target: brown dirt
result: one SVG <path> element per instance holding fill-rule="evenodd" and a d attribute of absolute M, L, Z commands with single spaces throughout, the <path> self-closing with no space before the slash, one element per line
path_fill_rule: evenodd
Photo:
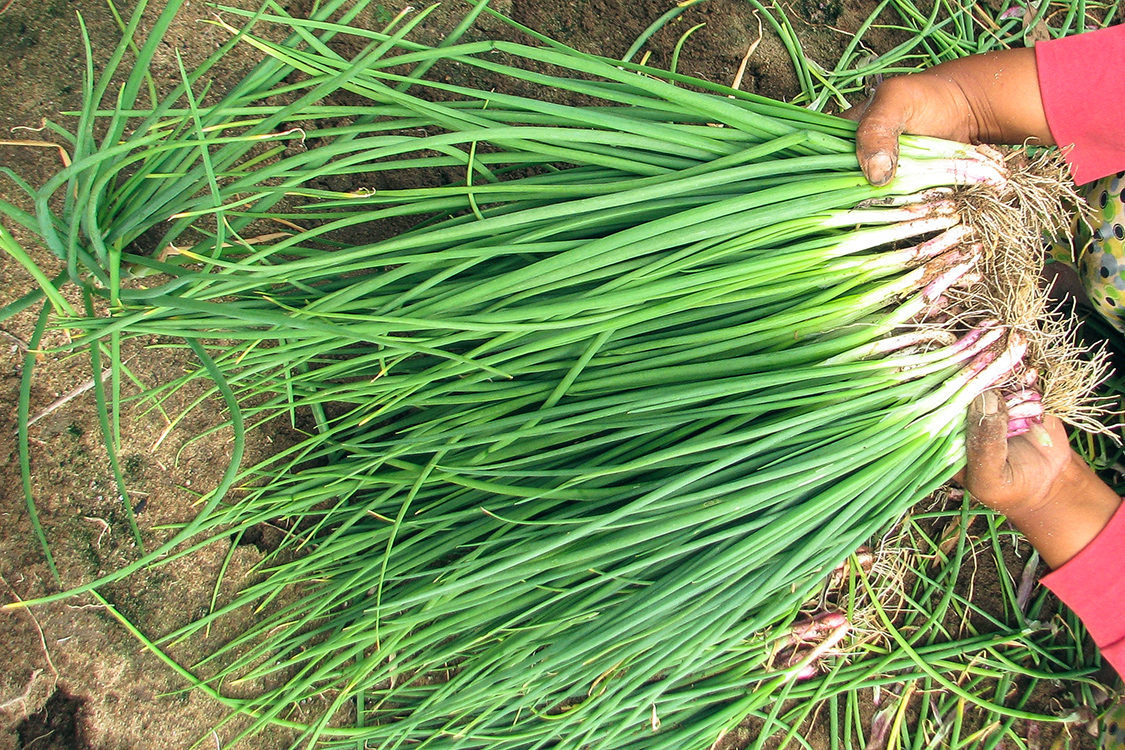
<path fill-rule="evenodd" d="M 147 651 L 96 600 L 86 596 L 32 609 L 0 610 L 0 748 L 130 748 L 136 750 L 224 746 L 241 725 L 236 722 L 211 734 L 224 709 L 199 691 L 184 691 L 186 682 Z M 137 556 L 122 503 L 132 506 L 148 549 L 171 532 L 161 527 L 189 519 L 197 494 L 215 486 L 227 465 L 230 448 L 226 430 L 196 439 L 222 417 L 221 403 L 211 399 L 168 432 L 166 416 L 178 415 L 198 392 L 178 392 L 161 404 L 138 402 L 124 408 L 120 454 L 130 497 L 121 499 L 103 448 L 93 391 L 83 391 L 35 423 L 30 431 L 35 505 L 65 588 L 119 568 Z M 101 0 L 0 0 L 0 139 L 44 139 L 46 134 L 27 130 L 80 104 L 84 54 L 75 12 L 82 13 L 97 60 L 104 60 L 118 39 L 116 23 Z M 23 500 L 15 435 L 17 395 L 25 357 L 21 344 L 31 338 L 35 312 L 29 310 L 4 322 L 0 347 L 0 403 L 10 404 L 0 415 L 0 601 L 16 601 L 60 590 L 47 567 Z M 582 49 L 620 57 L 639 34 L 672 5 L 668 0 L 499 0 L 493 6 L 526 24 Z M 188 559 L 178 560 L 102 590 L 107 599 L 148 636 L 158 637 L 206 612 L 226 545 L 214 545 Z M 707 23 L 684 44 L 679 71 L 729 84 L 759 26 L 749 4 L 736 0 L 710 0 L 689 9 L 646 44 L 653 65 L 665 65 L 676 41 L 690 26 Z M 218 28 L 200 22 L 213 12 L 204 1 L 187 0 L 151 71 L 160 85 L 177 81 L 176 49 L 191 68 L 226 38 Z M 32 384 L 30 411 L 34 416 L 85 383 L 93 375 L 88 358 L 63 356 L 49 350 L 66 344 L 65 333 L 53 329 L 44 341 Z M 816 24 L 798 23 L 810 56 L 828 64 L 873 3 L 849 4 L 847 9 L 808 2 L 796 7 Z M 741 87 L 785 100 L 796 94 L 796 81 L 782 46 L 767 28 Z M 125 354 L 130 370 L 144 385 L 155 386 L 180 376 L 193 360 L 185 352 L 150 339 L 128 342 Z M 0 145 L 0 160 L 37 186 L 58 169 L 58 150 Z M 0 306 L 12 302 L 34 286 L 26 272 L 6 255 L 0 261 Z M 239 584 L 262 553 L 251 544 L 234 549 L 224 591 Z M 255 60 L 245 49 L 229 56 L 214 85 L 230 86 Z M 253 432 L 247 461 L 266 454 L 272 444 L 292 438 L 280 428 Z M 215 630 L 207 642 L 194 641 L 168 649 L 181 663 L 189 664 L 225 635 Z M 289 746 L 284 732 L 269 731 L 239 746 L 262 749 Z M 10 227 L 42 266 L 51 266 L 50 255 L 16 227 Z M 451 26 L 459 10 L 441 7 L 431 17 L 433 34 Z M 26 199 L 7 181 L 0 182 L 0 198 L 28 208 Z M 809 742 L 825 748 L 825 729 L 809 728 Z M 308 8 L 308 0 L 282 3 L 294 15 Z M 393 15 L 406 3 L 398 0 L 379 5 Z M 126 15 L 135 3 L 123 1 L 118 8 Z"/>

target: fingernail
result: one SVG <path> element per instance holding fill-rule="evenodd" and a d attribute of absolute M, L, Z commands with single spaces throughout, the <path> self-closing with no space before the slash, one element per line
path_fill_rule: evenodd
<path fill-rule="evenodd" d="M 867 173 L 872 184 L 880 186 L 889 182 L 892 176 L 892 172 L 893 164 L 890 156 L 884 152 L 880 152 L 875 154 L 867 160 Z"/>
<path fill-rule="evenodd" d="M 987 417 L 996 414 L 998 410 L 998 399 L 994 391 L 988 390 L 981 394 L 982 400 L 982 414 Z"/>

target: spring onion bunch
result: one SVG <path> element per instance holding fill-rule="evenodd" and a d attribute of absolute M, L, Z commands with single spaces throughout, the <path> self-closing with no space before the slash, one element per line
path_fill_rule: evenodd
<path fill-rule="evenodd" d="M 225 504 L 217 491 L 197 519 L 138 566 L 190 540 L 180 554 L 268 520 L 290 532 L 260 566 L 262 577 L 221 608 L 168 637 L 187 637 L 229 613 L 254 608 L 261 618 L 199 665 L 217 690 L 235 680 L 263 686 L 255 696 L 228 700 L 254 724 L 299 725 L 302 741 L 337 746 L 707 748 L 808 664 L 772 664 L 776 635 L 842 558 L 951 475 L 961 462 L 963 410 L 981 389 L 1028 380 L 1027 352 L 1045 362 L 1035 303 L 1007 298 L 986 281 L 1012 247 L 1057 220 L 1058 202 L 992 152 L 931 139 L 904 139 L 898 176 L 888 187 L 872 188 L 858 171 L 847 122 L 661 71 L 586 55 L 541 38 L 546 47 L 489 39 L 428 47 L 405 38 L 424 13 L 395 29 L 368 31 L 325 19 L 291 19 L 271 3 L 253 19 L 291 29 L 287 43 L 234 31 L 269 57 L 268 75 L 252 75 L 219 105 L 203 105 L 186 86 L 155 117 L 117 108 L 110 120 L 141 121 L 126 139 L 73 166 L 45 190 L 81 184 L 91 163 L 140 165 L 105 174 L 80 226 L 53 217 L 44 192 L 39 227 L 72 262 L 72 277 L 111 302 L 108 317 L 68 319 L 89 341 L 152 333 L 185 341 L 200 357 L 204 375 L 227 400 L 235 426 L 309 411 L 317 427 L 308 439 L 243 474 L 246 496 Z M 151 256 L 119 244 L 157 225 L 114 223 L 112 206 L 142 200 L 175 212 Z M 368 187 L 385 174 L 444 174 L 444 183 L 418 188 Z M 301 147 L 255 151 L 263 129 L 274 134 L 300 131 Z M 504 92 L 528 86 L 582 96 L 581 106 Z M 120 254 L 68 252 L 95 235 L 118 242 Z M 378 239 L 380 221 L 419 216 L 415 227 Z M 352 58 L 327 43 L 340 33 L 367 41 Z M 296 723 L 289 712 L 327 695 L 316 719 Z M 460 82 L 480 72 L 502 83 L 488 92 Z M 326 175 L 362 183 L 343 191 L 313 184 Z M 339 90 L 364 102 L 343 107 L 322 101 Z M 123 273 L 156 271 L 157 279 L 121 284 Z"/>

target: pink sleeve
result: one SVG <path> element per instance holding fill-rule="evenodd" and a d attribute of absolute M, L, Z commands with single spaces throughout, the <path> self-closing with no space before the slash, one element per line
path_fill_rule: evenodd
<path fill-rule="evenodd" d="M 1125 139 L 1122 135 L 1125 118 L 1125 78 L 1121 71 L 1121 64 L 1125 59 L 1125 24 L 1104 29 L 1037 43 L 1035 49 L 1040 91 L 1050 131 L 1060 147 L 1072 146 L 1066 156 L 1076 183 L 1081 185 L 1125 169 Z"/>
<path fill-rule="evenodd" d="M 1059 568 L 1041 579 L 1082 621 L 1104 657 L 1115 668 L 1119 675 L 1125 675 L 1125 617 L 1121 616 L 1125 608 L 1125 503 L 1122 503 L 1106 527 L 1078 554 Z"/>

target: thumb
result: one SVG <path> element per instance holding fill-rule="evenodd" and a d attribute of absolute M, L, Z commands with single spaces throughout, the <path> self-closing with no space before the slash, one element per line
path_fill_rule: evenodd
<path fill-rule="evenodd" d="M 1006 478 L 1008 457 L 1008 443 L 1007 438 L 1008 416 L 1005 404 L 995 391 L 989 390 L 979 395 L 969 407 L 967 430 L 967 450 L 968 458 L 965 470 L 965 481 L 970 490 L 974 485 L 993 484 Z"/>
<path fill-rule="evenodd" d="M 872 185 L 879 186 L 887 184 L 895 175 L 899 156 L 899 137 L 906 129 L 906 112 L 903 103 L 896 100 L 883 89 L 878 89 L 865 107 L 856 107 L 843 114 L 849 119 L 854 119 L 858 121 L 856 134 L 857 156 L 861 170 Z"/>

